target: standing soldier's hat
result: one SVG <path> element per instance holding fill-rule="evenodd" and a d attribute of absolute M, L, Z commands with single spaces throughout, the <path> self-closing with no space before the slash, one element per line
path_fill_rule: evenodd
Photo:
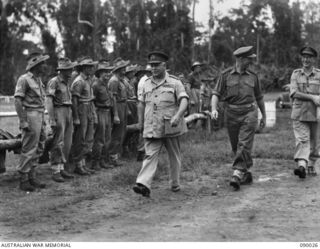
<path fill-rule="evenodd" d="M 143 74 L 150 73 L 151 71 L 151 67 L 148 63 L 148 65 L 144 67 L 142 66 L 138 66 L 137 70 L 135 74 L 135 76 L 138 76 Z"/>
<path fill-rule="evenodd" d="M 76 65 L 76 63 L 72 62 L 71 61 L 69 58 L 65 57 L 63 58 L 59 58 L 58 61 L 58 66 L 56 70 L 58 71 L 61 70 L 66 70 L 73 69 Z"/>
<path fill-rule="evenodd" d="M 170 57 L 166 54 L 160 51 L 153 51 L 148 54 L 148 63 L 151 64 L 157 64 L 163 62 L 167 62 L 169 58 Z"/>
<path fill-rule="evenodd" d="M 126 74 L 134 71 L 135 73 L 137 71 L 138 67 L 138 65 L 130 65 L 126 67 Z"/>
<path fill-rule="evenodd" d="M 113 73 L 122 68 L 125 68 L 130 62 L 129 60 L 125 61 L 121 58 L 118 58 L 114 60 L 114 69 L 112 71 Z"/>
<path fill-rule="evenodd" d="M 97 61 L 93 61 L 92 58 L 88 57 L 82 57 L 84 58 L 80 58 L 76 66 L 93 66 L 98 64 L 98 62 Z"/>
<path fill-rule="evenodd" d="M 309 46 L 307 46 L 303 47 L 300 51 L 300 55 L 308 55 L 313 57 L 317 57 L 318 55 L 317 51 L 313 48 Z"/>
<path fill-rule="evenodd" d="M 30 53 L 30 55 L 29 55 L 27 60 L 28 60 L 27 64 L 26 71 L 30 71 L 29 70 L 42 62 L 43 62 L 49 59 L 50 58 L 49 55 L 43 55 L 42 53 L 38 52 L 32 52 L 34 53 Z"/>
<path fill-rule="evenodd" d="M 253 46 L 244 46 L 246 47 L 241 47 L 234 51 L 233 54 L 235 57 L 240 58 L 255 58 L 256 56 L 256 55 L 255 53 L 254 55 Z"/>
<path fill-rule="evenodd" d="M 95 76 L 97 76 L 98 78 L 99 72 L 104 71 L 108 71 L 108 72 L 114 69 L 113 65 L 112 67 L 111 65 L 108 61 L 104 61 L 99 63 L 97 68 L 95 72 Z"/>
<path fill-rule="evenodd" d="M 195 67 L 199 66 L 203 66 L 204 64 L 205 63 L 201 63 L 197 61 L 193 63 L 191 67 L 192 72 L 193 71 Z"/>

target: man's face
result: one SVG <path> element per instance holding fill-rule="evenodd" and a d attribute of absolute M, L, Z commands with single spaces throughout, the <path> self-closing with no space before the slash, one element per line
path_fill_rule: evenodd
<path fill-rule="evenodd" d="M 44 75 L 47 73 L 48 67 L 45 61 L 43 62 L 42 62 L 35 66 L 36 67 L 35 71 L 36 69 L 37 73 L 43 76 Z"/>
<path fill-rule="evenodd" d="M 84 68 L 83 72 L 87 75 L 93 75 L 94 71 L 94 66 L 92 65 L 86 65 Z"/>
<path fill-rule="evenodd" d="M 314 64 L 315 60 L 315 58 L 309 55 L 302 55 L 301 58 L 302 63 L 303 67 L 309 69 L 307 68 L 311 68 Z"/>
<path fill-rule="evenodd" d="M 200 73 L 201 71 L 201 66 L 195 66 L 194 69 L 195 74 L 196 73 Z"/>
<path fill-rule="evenodd" d="M 246 69 L 253 63 L 253 59 L 249 57 L 245 57 L 247 58 L 242 58 L 242 63 L 244 68 Z"/>
<path fill-rule="evenodd" d="M 109 78 L 111 73 L 108 71 L 104 71 L 106 70 L 102 71 L 100 74 L 100 77 L 99 78 L 104 81 L 107 81 Z"/>
<path fill-rule="evenodd" d="M 166 63 L 162 62 L 158 63 L 154 63 L 150 64 L 151 68 L 152 75 L 155 77 L 159 77 L 160 76 L 164 73 L 165 73 L 166 69 Z"/>
<path fill-rule="evenodd" d="M 61 70 L 60 73 L 64 79 L 69 80 L 71 77 L 72 73 L 72 69 L 67 69 L 69 70 Z"/>

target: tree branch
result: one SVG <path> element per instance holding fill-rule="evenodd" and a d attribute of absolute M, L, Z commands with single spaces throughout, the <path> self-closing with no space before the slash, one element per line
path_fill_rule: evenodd
<path fill-rule="evenodd" d="M 79 4 L 78 19 L 78 23 L 83 24 L 85 24 L 93 28 L 94 26 L 91 22 L 83 20 L 81 20 L 80 16 L 82 4 L 82 0 L 79 0 Z"/>

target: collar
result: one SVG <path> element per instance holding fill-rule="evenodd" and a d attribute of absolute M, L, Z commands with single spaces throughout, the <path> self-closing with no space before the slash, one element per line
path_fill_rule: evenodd
<path fill-rule="evenodd" d="M 315 67 L 312 67 L 312 70 L 310 74 L 309 75 L 309 76 L 317 74 L 316 73 L 316 71 Z M 305 75 L 307 75 L 307 73 L 305 73 L 305 71 L 303 67 L 301 73 Z"/>
<path fill-rule="evenodd" d="M 165 77 L 160 81 L 161 82 L 157 84 L 154 80 L 153 76 L 150 77 L 151 81 L 155 86 L 156 84 L 156 88 L 159 87 L 164 84 L 164 83 L 169 81 L 169 75 L 166 71 L 165 73 Z"/>
<path fill-rule="evenodd" d="M 60 82 L 66 84 L 66 82 L 60 74 L 58 74 L 57 77 L 59 81 Z"/>
<path fill-rule="evenodd" d="M 237 72 L 235 65 L 230 72 L 230 74 L 239 74 L 241 73 Z M 249 74 L 248 70 L 246 70 L 242 73 L 240 74 Z"/>

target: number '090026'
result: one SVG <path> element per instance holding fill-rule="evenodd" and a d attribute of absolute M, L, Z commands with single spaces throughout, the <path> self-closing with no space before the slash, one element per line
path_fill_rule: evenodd
<path fill-rule="evenodd" d="M 318 243 L 300 243 L 300 247 L 305 248 L 318 248 Z"/>

